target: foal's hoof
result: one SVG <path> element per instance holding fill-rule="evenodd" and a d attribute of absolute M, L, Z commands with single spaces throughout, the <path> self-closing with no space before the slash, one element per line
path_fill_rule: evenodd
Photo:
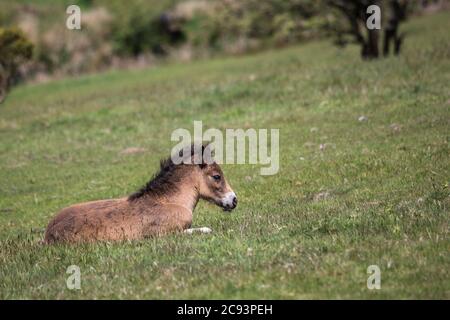
<path fill-rule="evenodd" d="M 212 229 L 207 227 L 201 227 L 199 231 L 202 233 L 203 233 L 207 234 L 212 232 Z"/>
<path fill-rule="evenodd" d="M 207 234 L 212 232 L 212 229 L 211 229 L 207 227 L 202 227 L 198 228 L 192 228 L 184 230 L 184 233 L 191 234 L 193 234 L 195 232 Z"/>

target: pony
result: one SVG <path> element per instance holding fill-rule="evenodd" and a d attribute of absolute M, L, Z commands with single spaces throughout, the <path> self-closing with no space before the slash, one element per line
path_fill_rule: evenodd
<path fill-rule="evenodd" d="M 212 230 L 206 227 L 200 228 L 191 228 L 194 210 L 200 198 L 213 203 L 227 211 L 231 211 L 237 207 L 237 199 L 236 195 L 225 178 L 220 166 L 215 161 L 204 161 L 203 156 L 206 146 L 201 144 L 201 156 L 195 153 L 196 148 L 192 144 L 190 153 L 182 154 L 184 149 L 179 152 L 180 156 L 187 156 L 191 158 L 190 164 L 184 161 L 177 165 L 170 157 L 160 162 L 160 169 L 146 185 L 136 192 L 127 197 L 113 199 L 93 201 L 76 204 L 62 209 L 49 223 L 46 229 L 44 243 L 108 241 L 133 240 L 179 232 L 191 233 L 196 232 L 208 233 Z"/>

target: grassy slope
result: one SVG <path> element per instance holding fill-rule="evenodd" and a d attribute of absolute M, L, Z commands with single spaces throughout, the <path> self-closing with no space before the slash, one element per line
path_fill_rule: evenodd
<path fill-rule="evenodd" d="M 401 57 L 361 63 L 356 47 L 341 51 L 324 42 L 251 56 L 163 67 L 140 71 L 111 73 L 40 85 L 16 88 L 0 108 L 0 298 L 450 298 L 448 221 L 449 213 L 449 152 L 450 14 L 416 19 L 406 27 L 411 31 Z M 128 194 L 144 183 L 157 168 L 159 158 L 167 156 L 171 148 L 170 135 L 175 128 L 184 127 L 192 130 L 193 119 L 203 120 L 205 125 L 220 128 L 280 128 L 282 170 L 273 177 L 260 177 L 258 167 L 242 165 L 225 165 L 225 173 L 241 199 L 235 214 L 225 215 L 218 209 L 202 202 L 195 212 L 194 225 L 213 227 L 212 235 L 185 236 L 177 235 L 137 242 L 72 246 L 41 246 L 38 242 L 49 219 L 58 209 L 73 203 Z M 82 272 L 82 291 L 70 291 L 65 287 L 66 267 L 72 264 L 80 265 Z M 371 291 L 366 288 L 366 268 L 373 263 L 382 269 L 382 290 Z M 125 147 L 145 147 L 149 152 L 125 156 L 118 153 Z M 313 197 L 323 190 L 331 196 L 319 202 Z M 363 114 L 369 117 L 367 123 L 356 120 Z M 390 127 L 394 123 L 402 127 L 399 132 Z M 320 151 L 319 144 L 328 144 L 324 151 Z"/>

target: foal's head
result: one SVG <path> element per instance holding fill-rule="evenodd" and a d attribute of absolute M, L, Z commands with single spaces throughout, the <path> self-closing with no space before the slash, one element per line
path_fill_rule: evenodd
<path fill-rule="evenodd" d="M 221 169 L 218 164 L 214 162 L 215 163 L 210 164 L 200 165 L 200 174 L 199 193 L 201 198 L 214 203 L 219 206 L 220 206 L 226 211 L 230 211 L 234 209 L 237 205 L 237 199 L 236 195 L 230 186 L 225 178 Z"/>
<path fill-rule="evenodd" d="M 213 203 L 221 207 L 226 211 L 232 211 L 237 205 L 237 197 L 227 181 L 219 165 L 211 159 L 210 161 L 206 161 L 204 156 L 207 151 L 207 146 L 202 145 L 199 151 L 201 150 L 201 155 L 195 154 L 194 145 L 192 145 L 190 157 L 193 164 L 188 165 L 195 170 L 197 178 L 199 197 Z M 200 159 L 196 163 L 195 159 L 200 157 Z M 182 151 L 180 153 L 182 156 Z"/>
<path fill-rule="evenodd" d="M 237 206 L 237 198 L 224 176 L 220 166 L 210 158 L 207 162 L 203 156 L 207 147 L 202 145 L 197 150 L 199 155 L 196 154 L 194 144 L 189 151 L 189 146 L 179 152 L 179 159 L 183 160 L 181 163 L 173 161 L 172 157 L 161 162 L 161 169 L 145 186 L 133 194 L 128 198 L 131 202 L 141 198 L 146 198 L 149 196 L 154 198 L 165 197 L 169 197 L 184 190 L 191 190 L 195 189 L 199 198 L 212 202 L 221 207 L 226 211 L 231 211 Z M 184 162 L 188 159 L 188 163 Z"/>

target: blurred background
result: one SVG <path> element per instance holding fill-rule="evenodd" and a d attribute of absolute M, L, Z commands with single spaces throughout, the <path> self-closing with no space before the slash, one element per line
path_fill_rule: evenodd
<path fill-rule="evenodd" d="M 73 0 L 69 1 L 53 0 L 0 0 L 0 96 L 2 101 L 11 86 L 24 81 L 42 82 L 50 79 L 104 71 L 113 68 L 136 68 L 174 61 L 186 61 L 219 55 L 235 55 L 267 49 L 276 48 L 320 38 L 330 38 L 336 45 L 343 46 L 353 43 L 361 47 L 361 57 L 368 59 L 377 58 L 390 52 L 399 53 L 403 41 L 407 35 L 401 33 L 401 22 L 415 16 L 448 9 L 448 0 L 387 1 L 293 0 L 138 0 Z M 371 4 L 378 4 L 382 9 L 382 30 L 369 31 L 364 26 L 367 18 L 366 7 Z M 81 9 L 81 30 L 70 30 L 66 28 L 66 7 L 76 3 Z M 388 47 L 392 41 L 392 49 Z"/>

